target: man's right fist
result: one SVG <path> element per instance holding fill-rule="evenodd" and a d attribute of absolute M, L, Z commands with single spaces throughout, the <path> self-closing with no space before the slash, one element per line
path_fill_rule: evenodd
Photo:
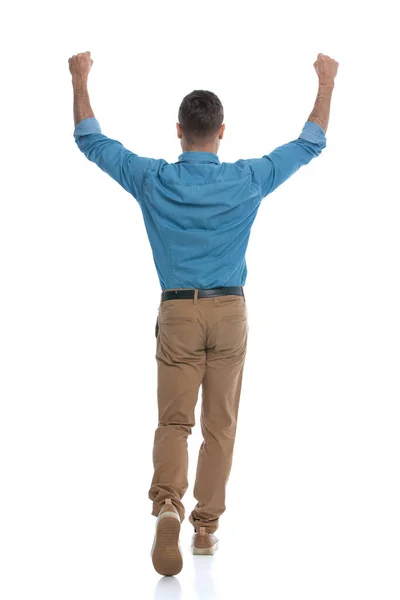
<path fill-rule="evenodd" d="M 93 60 L 91 58 L 91 51 L 86 52 L 77 54 L 68 59 L 70 71 L 73 77 L 82 77 L 87 78 L 90 70 L 93 64 Z"/>
<path fill-rule="evenodd" d="M 319 52 L 317 59 L 314 64 L 314 67 L 317 73 L 319 80 L 320 84 L 334 84 L 334 79 L 337 73 L 339 63 L 332 58 Z"/>

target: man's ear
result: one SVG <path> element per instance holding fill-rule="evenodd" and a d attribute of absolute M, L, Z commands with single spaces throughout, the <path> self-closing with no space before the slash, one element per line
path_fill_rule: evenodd
<path fill-rule="evenodd" d="M 179 123 L 177 121 L 176 125 L 177 131 L 177 136 L 178 138 L 182 138 L 182 133 L 181 128 Z"/>
<path fill-rule="evenodd" d="M 225 128 L 225 124 L 221 125 L 219 136 L 219 139 L 222 139 L 224 134 Z"/>

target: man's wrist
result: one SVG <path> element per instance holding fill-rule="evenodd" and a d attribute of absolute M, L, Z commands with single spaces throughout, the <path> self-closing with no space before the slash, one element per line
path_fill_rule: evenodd
<path fill-rule="evenodd" d="M 87 76 L 79 75 L 74 75 L 72 78 L 72 84 L 74 87 L 81 88 L 87 87 L 88 78 Z"/>
<path fill-rule="evenodd" d="M 335 84 L 334 85 L 334 80 L 319 80 L 319 88 L 322 89 L 333 89 Z"/>

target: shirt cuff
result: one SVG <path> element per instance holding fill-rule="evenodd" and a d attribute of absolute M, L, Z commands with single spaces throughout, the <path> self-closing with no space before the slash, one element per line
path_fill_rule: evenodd
<path fill-rule="evenodd" d="M 313 143 L 321 145 L 326 145 L 326 138 L 325 133 L 322 127 L 312 121 L 307 121 L 304 126 L 302 132 L 299 137 Z"/>
<path fill-rule="evenodd" d="M 101 130 L 100 125 L 96 118 L 86 118 L 79 122 L 75 128 L 74 133 L 75 141 L 79 137 L 83 135 L 91 134 L 95 133 L 97 134 L 102 133 Z"/>

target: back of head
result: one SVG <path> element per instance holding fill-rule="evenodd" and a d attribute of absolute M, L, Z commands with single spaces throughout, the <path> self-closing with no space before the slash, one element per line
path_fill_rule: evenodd
<path fill-rule="evenodd" d="M 184 97 L 179 108 L 178 118 L 186 143 L 191 146 L 199 144 L 205 144 L 212 143 L 218 134 L 224 119 L 223 106 L 217 95 L 210 91 L 204 90 L 195 90 Z"/>

